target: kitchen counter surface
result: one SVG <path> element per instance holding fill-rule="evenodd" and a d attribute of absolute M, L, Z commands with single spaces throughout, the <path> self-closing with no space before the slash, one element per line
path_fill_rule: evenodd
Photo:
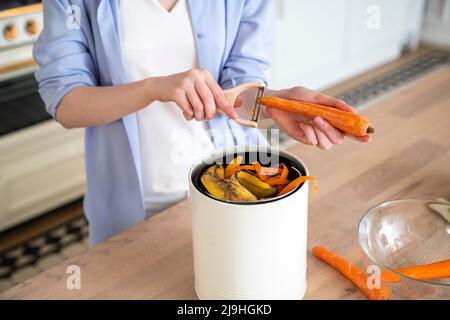
<path fill-rule="evenodd" d="M 327 152 L 298 144 L 288 150 L 301 158 L 308 166 L 312 174 L 318 178 L 320 184 L 319 193 L 310 196 L 308 236 L 308 248 L 318 245 L 323 245 L 357 263 L 361 263 L 361 257 L 357 241 L 356 228 L 360 218 L 369 207 L 386 200 L 416 196 L 434 198 L 442 197 L 450 199 L 450 89 L 450 67 L 432 73 L 414 84 L 378 101 L 363 112 L 374 124 L 376 131 L 372 143 L 364 145 L 350 141 Z M 191 215 L 188 201 L 185 201 L 142 223 L 79 255 L 74 257 L 3 293 L 0 297 L 5 299 L 191 299 L 196 298 L 193 288 L 194 280 L 192 260 L 191 233 Z M 335 271 L 313 257 L 308 251 L 308 289 L 305 299 L 361 299 L 365 298 L 351 283 Z M 66 289 L 67 269 L 68 265 L 78 265 L 81 269 L 81 290 L 70 290 Z"/>

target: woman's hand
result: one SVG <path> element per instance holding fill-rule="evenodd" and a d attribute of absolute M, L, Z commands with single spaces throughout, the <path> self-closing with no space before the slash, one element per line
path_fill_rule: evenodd
<path fill-rule="evenodd" d="M 233 107 L 228 103 L 224 97 L 222 89 L 213 78 L 207 69 L 193 69 L 188 71 L 163 77 L 150 78 L 149 89 L 153 99 L 162 102 L 172 102 L 176 103 L 183 113 L 184 117 L 188 120 L 196 119 L 198 121 L 214 118 L 216 111 L 216 106 L 222 110 L 227 116 L 233 119 L 239 117 Z"/>
<path fill-rule="evenodd" d="M 306 144 L 313 145 L 325 150 L 330 150 L 336 144 L 342 144 L 346 135 L 341 131 L 334 127 L 321 117 L 309 118 L 293 113 L 272 108 L 266 108 L 267 113 L 278 125 L 285 132 L 294 139 Z M 342 101 L 328 96 L 319 92 L 302 87 L 294 87 L 294 88 L 272 92 L 272 95 L 277 97 L 294 100 L 300 100 L 324 105 L 336 108 L 345 111 L 355 113 L 354 109 Z M 348 135 L 349 137 L 361 142 L 367 142 L 371 140 L 371 136 L 357 137 Z"/>

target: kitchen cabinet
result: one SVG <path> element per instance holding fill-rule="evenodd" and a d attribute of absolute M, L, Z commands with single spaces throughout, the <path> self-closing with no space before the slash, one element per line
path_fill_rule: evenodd
<path fill-rule="evenodd" d="M 80 129 L 66 130 L 57 123 L 51 120 L 30 127 L 11 134 L 5 135 L 0 140 L 0 232 L 57 207 L 82 197 L 85 187 L 84 160 L 84 130 Z"/>
<path fill-rule="evenodd" d="M 324 88 L 399 57 L 404 46 L 410 42 L 417 42 L 420 32 L 421 11 L 423 10 L 423 0 L 317 0 L 313 1 L 305 0 L 276 0 L 277 14 L 276 37 L 272 78 L 272 86 L 278 88 L 302 85 L 318 89 Z"/>

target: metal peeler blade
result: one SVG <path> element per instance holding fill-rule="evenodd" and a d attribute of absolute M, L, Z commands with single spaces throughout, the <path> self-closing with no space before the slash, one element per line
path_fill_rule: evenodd
<path fill-rule="evenodd" d="M 265 87 L 263 86 L 258 86 L 256 94 L 254 104 L 252 111 L 252 116 L 251 121 L 257 123 L 259 117 L 261 105 L 260 100 L 262 97 L 264 93 Z"/>

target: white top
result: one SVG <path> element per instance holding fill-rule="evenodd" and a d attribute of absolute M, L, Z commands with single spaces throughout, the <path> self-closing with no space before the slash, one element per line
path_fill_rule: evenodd
<path fill-rule="evenodd" d="M 187 0 L 178 0 L 173 9 L 169 12 L 156 0 L 120 0 L 120 13 L 125 63 L 129 81 L 136 81 L 155 76 L 163 76 L 181 72 L 197 67 L 196 50 Z M 188 172 L 192 163 L 206 153 L 214 149 L 213 143 L 206 131 L 208 122 L 187 121 L 184 117 L 181 110 L 173 103 L 154 102 L 138 113 L 138 118 L 144 192 L 144 199 L 147 204 L 154 202 L 158 203 L 170 201 L 170 193 L 184 194 L 188 189 Z M 162 195 L 159 200 L 157 195 Z"/>

